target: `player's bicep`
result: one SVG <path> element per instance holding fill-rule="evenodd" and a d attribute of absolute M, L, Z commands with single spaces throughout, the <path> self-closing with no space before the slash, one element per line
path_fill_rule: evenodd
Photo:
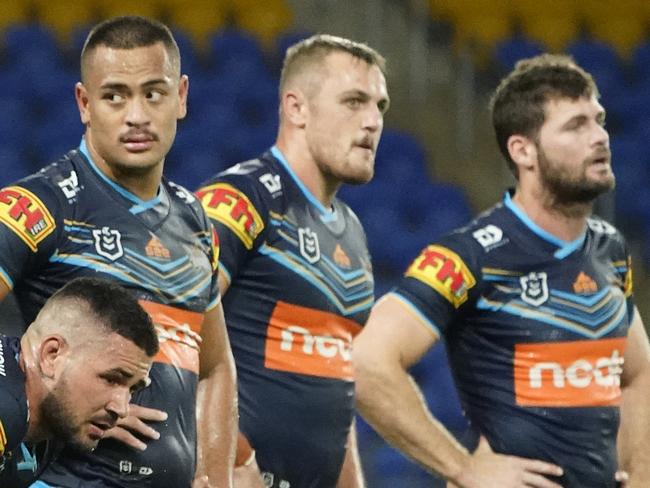
<path fill-rule="evenodd" d="M 409 304 L 404 302 L 400 297 L 394 294 L 388 294 L 376 303 L 372 310 L 365 327 L 355 340 L 354 349 L 355 361 L 378 364 L 390 364 L 399 363 L 406 369 L 419 360 L 439 339 L 438 333 L 427 324 L 425 318 L 418 315 L 417 310 L 409 310 Z"/>
<path fill-rule="evenodd" d="M 622 385 L 624 387 L 630 384 L 637 378 L 644 374 L 650 375 L 650 347 L 647 334 L 641 317 L 637 309 L 635 309 L 633 321 L 628 333 L 622 376 Z"/>

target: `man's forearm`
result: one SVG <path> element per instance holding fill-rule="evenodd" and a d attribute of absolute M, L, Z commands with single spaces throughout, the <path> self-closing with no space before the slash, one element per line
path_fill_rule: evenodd
<path fill-rule="evenodd" d="M 222 488 L 231 488 L 236 445 L 238 419 L 236 392 L 236 383 L 234 367 L 229 360 L 217 366 L 210 375 L 200 380 L 197 396 L 197 452 L 198 456 L 196 476 L 207 475 L 210 482 L 208 486 Z"/>
<path fill-rule="evenodd" d="M 419 389 L 412 379 L 401 367 L 357 368 L 357 401 L 359 409 L 364 417 L 389 443 L 426 468 L 452 481 L 457 479 L 468 460 L 469 454 L 453 437 L 430 413 Z"/>
<path fill-rule="evenodd" d="M 650 372 L 645 372 L 636 378 L 630 385 L 623 389 L 621 411 L 621 422 L 618 439 L 619 459 L 621 468 L 630 474 L 628 488 L 639 488 L 646 487 L 650 478 Z"/>

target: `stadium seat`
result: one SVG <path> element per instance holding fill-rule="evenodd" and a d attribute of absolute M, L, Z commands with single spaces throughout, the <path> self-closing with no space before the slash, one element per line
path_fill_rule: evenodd
<path fill-rule="evenodd" d="M 46 71 L 51 68 L 62 64 L 62 57 L 53 31 L 49 27 L 35 23 L 12 25 L 6 29 L 3 35 L 3 44 L 7 60 L 6 67 L 21 69 L 27 75 L 42 70 Z"/>
<path fill-rule="evenodd" d="M 521 0 L 512 4 L 517 23 L 526 37 L 540 43 L 552 52 L 560 52 L 578 35 L 580 24 L 575 3 L 564 0 L 547 0 L 542 3 L 535 0 Z"/>
<path fill-rule="evenodd" d="M 227 5 L 223 2 L 216 2 L 212 0 L 179 0 L 166 2 L 167 6 L 167 12 L 171 26 L 176 29 L 182 30 L 188 33 L 192 40 L 196 49 L 200 52 L 205 52 L 208 48 L 208 39 L 218 30 L 224 28 L 228 19 L 228 10 Z"/>
<path fill-rule="evenodd" d="M 93 24 L 99 17 L 99 13 L 95 2 L 91 0 L 75 0 L 73 9 L 68 0 L 34 0 L 39 21 L 43 23 L 53 30 L 61 47 L 66 47 L 72 44 L 74 32 L 79 26 Z"/>
<path fill-rule="evenodd" d="M 645 36 L 645 30 L 647 22 L 650 17 L 650 8 L 644 6 L 645 2 L 641 0 L 618 0 L 614 3 L 600 0 L 582 0 L 576 4 L 581 16 L 584 20 L 585 28 L 594 38 L 612 45 L 622 58 L 628 59 L 634 48 Z"/>
<path fill-rule="evenodd" d="M 32 168 L 30 159 L 27 157 L 26 152 L 22 146 L 23 142 L 22 140 L 19 145 L 7 144 L 0 145 L 0 168 L 3 168 L 0 172 L 0 188 L 6 186 L 31 173 L 34 169 Z"/>
<path fill-rule="evenodd" d="M 0 96 L 0 107 L 2 107 L 2 115 L 0 118 L 0 136 L 1 146 L 21 145 L 25 143 L 29 138 L 33 123 L 31 106 L 20 94 L 13 97 L 4 94 Z M 0 77 L 0 84 L 2 81 L 2 77 Z"/>
<path fill-rule="evenodd" d="M 261 2 L 254 0 L 238 0 L 233 5 L 236 22 L 239 27 L 257 36 L 264 46 L 270 47 L 280 33 L 285 31 L 291 27 L 293 23 L 293 13 L 286 1 L 287 0 L 268 0 Z"/>
<path fill-rule="evenodd" d="M 152 18 L 160 18 L 162 13 L 158 0 L 140 0 L 136 1 L 130 0 L 96 0 L 101 18 L 108 18 L 125 15 L 139 15 Z"/>
<path fill-rule="evenodd" d="M 77 107 L 73 100 L 60 99 L 55 103 L 51 103 L 44 114 L 38 118 L 38 122 L 35 126 L 33 143 L 36 154 L 36 164 L 40 167 L 56 159 L 68 151 L 78 146 L 84 131 Z"/>
<path fill-rule="evenodd" d="M 0 10 L 0 31 L 17 24 L 22 24 L 30 22 L 31 5 L 29 0 L 3 0 Z"/>
<path fill-rule="evenodd" d="M 650 40 L 646 40 L 638 44 L 633 50 L 631 62 L 634 75 L 638 81 L 643 81 L 650 80 Z"/>
<path fill-rule="evenodd" d="M 532 57 L 545 52 L 544 46 L 538 42 L 519 34 L 499 42 L 495 47 L 494 57 L 503 73 L 506 73 L 513 69 L 517 61 L 526 58 Z"/>
<path fill-rule="evenodd" d="M 618 90 L 624 83 L 624 75 L 620 58 L 612 45 L 589 37 L 580 37 L 569 44 L 565 51 L 572 56 L 580 66 L 592 74 L 605 101 L 616 94 Z"/>
<path fill-rule="evenodd" d="M 225 74 L 230 71 L 238 71 L 241 67 L 256 66 L 254 67 L 264 66 L 264 55 L 258 40 L 250 34 L 242 30 L 231 28 L 225 28 L 209 36 L 209 58 L 213 65 L 216 73 Z"/>

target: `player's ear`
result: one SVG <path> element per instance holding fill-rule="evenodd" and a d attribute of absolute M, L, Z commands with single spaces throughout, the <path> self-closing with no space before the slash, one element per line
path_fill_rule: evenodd
<path fill-rule="evenodd" d="M 187 99 L 189 88 L 189 79 L 187 75 L 183 75 L 180 77 L 179 84 L 178 94 L 179 98 L 179 111 L 178 118 L 179 120 L 185 118 L 187 111 Z"/>
<path fill-rule="evenodd" d="M 298 89 L 289 89 L 282 92 L 281 105 L 283 117 L 292 124 L 300 128 L 304 128 L 307 120 L 308 107 L 307 100 L 303 92 Z"/>
<path fill-rule="evenodd" d="M 55 378 L 57 372 L 61 367 L 66 358 L 69 349 L 69 345 L 65 339 L 60 335 L 55 334 L 43 337 L 38 352 L 38 357 L 40 369 L 43 376 L 51 379 Z"/>
<path fill-rule="evenodd" d="M 75 97 L 80 115 L 81 121 L 84 125 L 88 124 L 90 121 L 90 117 L 88 107 L 89 102 L 87 90 L 86 89 L 82 82 L 77 82 L 75 86 Z"/>
<path fill-rule="evenodd" d="M 513 134 L 508 139 L 507 146 L 510 157 L 517 166 L 519 174 L 521 174 L 526 171 L 530 171 L 535 165 L 537 160 L 537 147 L 532 139 L 526 136 L 519 134 Z"/>

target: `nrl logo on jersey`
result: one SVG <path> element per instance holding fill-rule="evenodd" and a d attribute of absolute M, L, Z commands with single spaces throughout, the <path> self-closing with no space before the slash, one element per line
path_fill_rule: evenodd
<path fill-rule="evenodd" d="M 298 228 L 300 254 L 311 264 L 316 263 L 320 258 L 320 248 L 317 234 L 309 228 Z"/>
<path fill-rule="evenodd" d="M 100 229 L 94 229 L 92 232 L 94 238 L 95 250 L 101 256 L 113 261 L 115 261 L 123 255 L 123 250 L 121 242 L 121 235 L 119 231 L 111 229 L 107 226 L 105 226 Z"/>
<path fill-rule="evenodd" d="M 521 290 L 521 299 L 525 302 L 536 307 L 541 305 L 547 301 L 549 297 L 548 285 L 547 282 L 547 274 L 544 272 L 532 272 L 527 275 L 520 277 Z"/>

